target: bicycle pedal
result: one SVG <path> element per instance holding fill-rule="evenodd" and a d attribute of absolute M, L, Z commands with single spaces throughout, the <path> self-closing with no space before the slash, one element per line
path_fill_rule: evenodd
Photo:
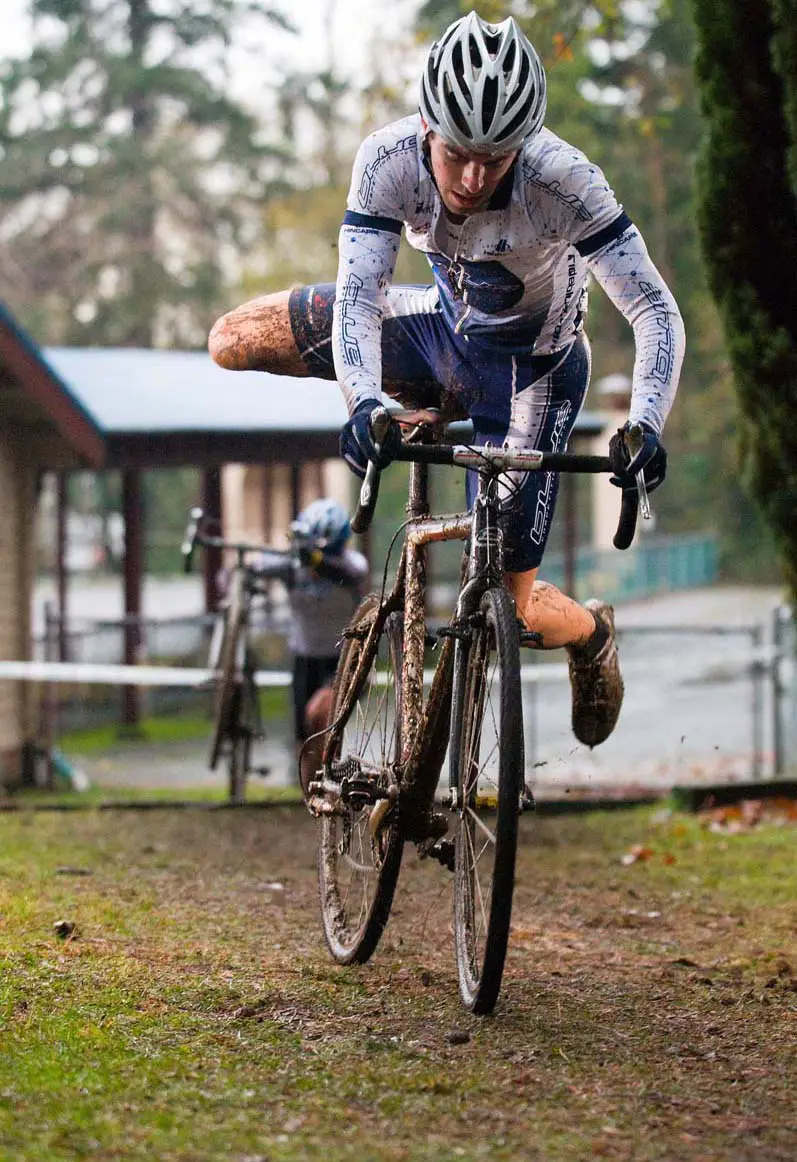
<path fill-rule="evenodd" d="M 412 821 L 405 821 L 407 839 L 419 845 L 419 851 L 424 847 L 432 845 L 446 834 L 448 830 L 448 821 L 446 816 L 437 812 L 432 812 Z"/>
<path fill-rule="evenodd" d="M 450 626 L 440 628 L 435 632 L 438 639 L 452 638 L 462 641 L 469 641 L 472 635 L 472 631 L 470 626 L 460 626 L 458 627 Z"/>
<path fill-rule="evenodd" d="M 443 839 L 435 842 L 425 851 L 421 854 L 421 858 L 430 858 L 436 860 L 444 867 L 453 873 L 455 866 L 455 846 L 454 841 Z"/>
<path fill-rule="evenodd" d="M 532 648 L 543 648 L 543 639 L 542 635 L 534 631 L 523 630 L 519 634 L 519 642 L 521 646 L 528 646 Z"/>
<path fill-rule="evenodd" d="M 529 787 L 524 785 L 524 787 L 520 794 L 519 807 L 521 812 L 536 810 L 536 804 L 533 793 Z"/>

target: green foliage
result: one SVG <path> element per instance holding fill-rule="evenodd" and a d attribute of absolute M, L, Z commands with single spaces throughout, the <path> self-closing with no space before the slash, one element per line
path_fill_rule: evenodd
<path fill-rule="evenodd" d="M 713 293 L 720 308 L 739 400 L 744 478 L 758 500 L 780 548 L 790 589 L 797 594 L 797 545 L 793 516 L 797 502 L 797 430 L 794 423 L 794 401 L 797 396 L 797 212 L 789 164 L 794 155 L 793 114 L 793 74 L 785 85 L 781 74 L 791 60 L 794 26 L 779 32 L 776 21 L 790 5 L 771 6 L 766 0 L 741 5 L 735 0 L 695 0 L 694 8 L 699 40 L 697 70 L 707 127 L 706 141 L 701 160 L 699 213 L 702 243 Z"/>
<path fill-rule="evenodd" d="M 32 15 L 45 18 L 28 59 L 5 60 L 0 75 L 0 207 L 6 220 L 0 252 L 0 267 L 11 307 L 39 339 L 52 343 L 116 345 L 202 345 L 222 284 L 222 252 L 240 246 L 247 212 L 275 181 L 275 150 L 262 143 L 256 120 L 225 96 L 224 55 L 236 17 L 245 8 L 227 0 L 211 0 L 199 11 L 189 4 L 168 14 L 150 0 L 33 0 Z M 277 18 L 271 9 L 248 5 L 273 23 Z"/>

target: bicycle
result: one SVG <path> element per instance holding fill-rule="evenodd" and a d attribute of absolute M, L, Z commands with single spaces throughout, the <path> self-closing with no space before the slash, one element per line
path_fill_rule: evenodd
<path fill-rule="evenodd" d="M 320 822 L 319 883 L 324 934 L 333 958 L 340 963 L 366 962 L 376 949 L 390 912 L 405 843 L 413 841 L 422 857 L 433 857 L 454 872 L 454 942 L 460 994 L 466 1008 L 481 1015 L 491 1012 L 498 998 L 509 938 L 519 814 L 534 803 L 525 787 L 519 645 L 539 643 L 539 636 L 519 628 L 513 600 L 503 583 L 503 544 L 498 522 L 498 477 L 508 469 L 583 472 L 611 472 L 609 457 L 432 443 L 444 423 L 435 412 L 392 413 L 408 431 L 397 459 L 411 462 L 404 541 L 393 587 L 386 592 L 387 562 L 381 592 L 366 596 L 347 627 L 333 687 L 333 706 L 320 766 L 309 786 L 308 807 Z M 454 610 L 447 626 L 430 636 L 425 620 L 425 557 L 428 544 L 453 539 L 468 542 Z M 428 467 L 433 464 L 474 468 L 479 474 L 478 492 L 471 513 L 434 517 L 428 505 Z M 371 523 L 378 493 L 379 472 L 369 463 L 351 528 L 362 533 Z M 615 545 L 627 548 L 633 537 L 639 500 L 636 492 L 624 491 Z M 436 810 L 435 795 L 448 746 L 448 817 Z M 440 648 L 428 695 L 424 701 L 424 655 L 430 643 Z M 389 414 L 382 408 L 371 417 L 375 440 L 385 437 Z M 452 820 L 453 838 L 445 838 Z"/>
<path fill-rule="evenodd" d="M 228 588 L 213 625 L 208 655 L 208 668 L 213 672 L 213 726 L 208 763 L 210 770 L 215 770 L 222 758 L 227 759 L 229 801 L 237 804 L 244 803 L 247 777 L 251 773 L 269 775 L 269 768 L 251 766 L 252 745 L 265 737 L 256 682 L 257 658 L 248 640 L 253 606 L 256 599 L 266 594 L 266 586 L 246 560 L 247 554 L 264 552 L 265 545 L 229 541 L 203 532 L 203 523 L 208 519 L 201 508 L 193 508 L 181 548 L 185 573 L 191 573 L 195 548 L 201 546 L 231 551 L 236 555 L 235 565 L 230 571 Z M 290 551 L 269 550 L 270 554 L 291 557 Z"/>

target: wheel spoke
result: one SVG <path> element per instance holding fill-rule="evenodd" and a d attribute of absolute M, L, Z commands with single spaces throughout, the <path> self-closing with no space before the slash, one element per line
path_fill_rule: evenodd
<path fill-rule="evenodd" d="M 487 836 L 487 842 L 495 846 L 495 834 L 486 825 L 480 816 L 468 805 L 465 810 L 476 826 Z M 482 848 L 482 854 L 483 852 L 485 848 Z"/>
<path fill-rule="evenodd" d="M 334 814 L 321 818 L 321 857 L 319 863 L 322 912 L 326 937 L 334 957 L 342 962 L 367 959 L 375 947 L 387 917 L 400 862 L 401 848 L 395 820 L 386 822 L 376 839 L 370 831 L 371 806 L 339 799 Z M 386 628 L 375 643 L 376 653 L 370 659 L 367 673 L 361 673 L 361 661 L 368 637 L 359 633 L 355 615 L 352 635 L 347 639 L 338 669 L 333 720 L 339 718 L 355 677 L 359 673 L 357 696 L 346 713 L 348 718 L 338 726 L 339 736 L 335 750 L 335 762 L 371 782 L 377 792 L 385 795 L 395 780 L 394 767 L 398 757 L 398 684 L 400 680 L 400 634 Z M 378 602 L 371 597 L 360 607 L 360 626 L 371 625 Z"/>

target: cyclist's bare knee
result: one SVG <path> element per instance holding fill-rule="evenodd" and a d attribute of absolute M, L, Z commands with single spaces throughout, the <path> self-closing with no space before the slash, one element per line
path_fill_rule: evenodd
<path fill-rule="evenodd" d="M 258 370 L 294 376 L 307 376 L 309 372 L 297 348 L 291 325 L 289 307 L 290 290 L 258 296 L 220 317 L 210 331 L 208 342 L 209 353 L 216 363 L 227 370 Z"/>

